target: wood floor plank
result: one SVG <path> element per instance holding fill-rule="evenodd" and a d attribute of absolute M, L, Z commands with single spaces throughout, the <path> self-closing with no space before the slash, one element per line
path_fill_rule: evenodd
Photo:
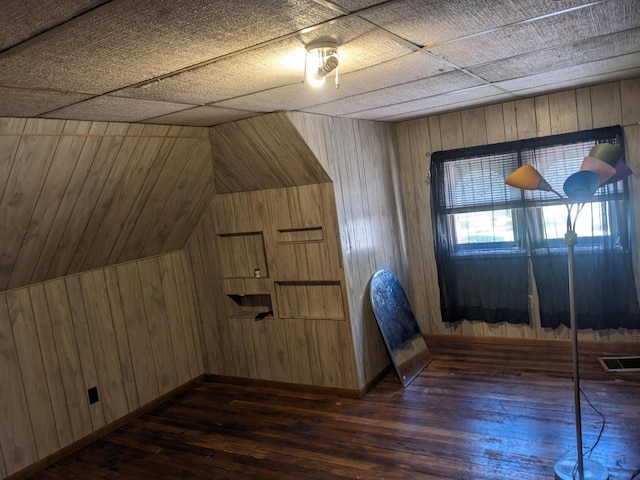
<path fill-rule="evenodd" d="M 564 342 L 525 347 L 512 344 L 480 344 L 458 339 L 448 342 L 437 340 L 428 344 L 434 361 L 405 389 L 391 372 L 362 399 L 342 397 L 328 393 L 284 389 L 278 387 L 205 382 L 50 468 L 34 478 L 115 478 L 318 479 L 348 478 L 377 479 L 436 479 L 535 480 L 553 478 L 553 465 L 564 453 L 575 450 L 570 346 Z M 628 479 L 640 465 L 640 411 L 636 406 L 640 387 L 640 373 L 606 374 L 595 359 L 606 347 L 587 347 L 581 350 L 582 389 L 606 418 L 606 427 L 592 458 L 607 466 L 611 479 Z M 601 425 L 600 417 L 584 401 L 582 421 L 585 448 L 595 444 Z"/>

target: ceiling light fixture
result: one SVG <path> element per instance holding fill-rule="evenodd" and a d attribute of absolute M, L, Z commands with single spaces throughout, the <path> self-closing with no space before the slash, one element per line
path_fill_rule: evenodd
<path fill-rule="evenodd" d="M 339 89 L 338 74 L 339 57 L 337 45 L 336 41 L 322 40 L 324 41 L 313 42 L 306 46 L 307 53 L 305 63 L 305 82 L 315 87 L 319 87 L 323 85 L 328 74 L 335 70 L 335 87 Z"/>

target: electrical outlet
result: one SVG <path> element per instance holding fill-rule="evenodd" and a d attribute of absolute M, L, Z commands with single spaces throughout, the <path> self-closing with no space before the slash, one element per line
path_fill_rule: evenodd
<path fill-rule="evenodd" d="M 90 405 L 98 402 L 99 400 L 98 392 L 97 387 L 93 387 L 88 389 L 88 393 L 89 403 Z"/>

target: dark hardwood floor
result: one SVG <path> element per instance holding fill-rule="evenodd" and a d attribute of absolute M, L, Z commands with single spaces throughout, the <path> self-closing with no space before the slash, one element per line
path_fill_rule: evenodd
<path fill-rule="evenodd" d="M 391 373 L 362 399 L 251 386 L 204 383 L 33 477 L 40 479 L 335 479 L 553 479 L 553 465 L 564 453 L 576 451 L 569 344 L 531 346 L 449 342 L 430 340 L 434 360 L 406 390 Z M 581 370 L 583 391 L 606 418 L 606 430 L 591 457 L 608 467 L 612 479 L 629 479 L 640 466 L 640 373 L 606 374 L 595 359 L 599 348 L 582 348 Z M 599 416 L 583 401 L 583 427 L 585 448 L 596 442 L 602 421 Z M 621 354 L 619 349 L 603 353 Z"/>

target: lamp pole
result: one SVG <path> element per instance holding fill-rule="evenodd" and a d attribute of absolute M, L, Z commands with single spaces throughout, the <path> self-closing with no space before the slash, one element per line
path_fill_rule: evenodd
<path fill-rule="evenodd" d="M 576 431 L 578 478 L 584 480 L 584 472 L 581 419 L 581 405 L 579 375 L 578 343 L 577 338 L 577 321 L 575 309 L 574 274 L 574 247 L 577 242 L 577 233 L 570 227 L 565 235 L 565 243 L 568 248 L 568 271 L 569 293 L 570 326 L 571 330 L 572 360 L 572 364 L 574 391 L 575 417 Z"/>
<path fill-rule="evenodd" d="M 568 267 L 569 301 L 571 336 L 572 358 L 572 372 L 574 388 L 574 405 L 576 436 L 577 458 L 562 458 L 555 464 L 554 471 L 556 480 L 607 480 L 609 476 L 606 467 L 595 461 L 583 458 L 582 430 L 581 419 L 581 407 L 578 351 L 577 318 L 575 304 L 574 271 L 574 248 L 577 243 L 577 235 L 575 231 L 575 222 L 571 223 L 571 208 L 567 206 L 568 211 L 567 222 L 567 231 L 565 235 L 565 243 L 568 248 Z M 581 210 L 577 209 L 576 220 Z"/>

